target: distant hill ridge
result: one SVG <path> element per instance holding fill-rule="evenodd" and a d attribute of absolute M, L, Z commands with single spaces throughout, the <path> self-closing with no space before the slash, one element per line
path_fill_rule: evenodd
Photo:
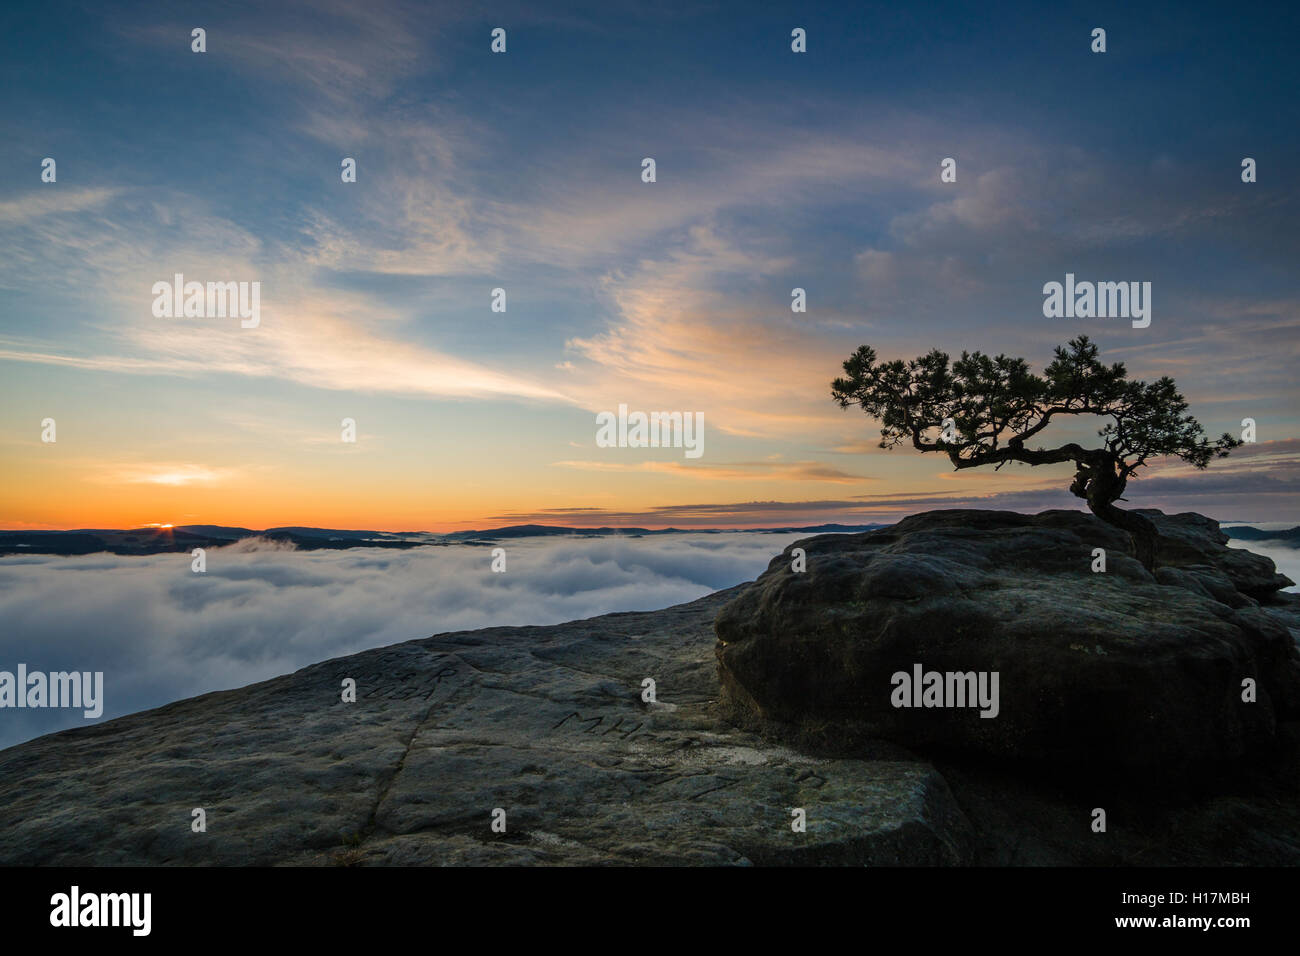
<path fill-rule="evenodd" d="M 1264 530 L 1250 526 L 1227 527 L 1222 530 L 1231 538 L 1253 541 L 1267 541 L 1290 547 L 1300 547 L 1300 526 L 1282 530 Z"/>
<path fill-rule="evenodd" d="M 104 552 L 126 555 L 187 552 L 197 547 L 222 547 L 251 537 L 291 543 L 299 550 L 342 549 L 369 547 L 398 549 L 455 544 L 482 544 L 501 540 L 541 537 L 633 537 L 677 534 L 762 533 L 856 533 L 888 527 L 889 523 L 851 524 L 828 523 L 812 526 L 787 526 L 771 528 L 650 529 L 639 527 L 579 527 L 530 524 L 444 533 L 421 531 L 392 532 L 288 526 L 260 530 L 216 525 L 185 525 L 168 528 L 45 530 L 35 531 L 0 531 L 0 556 L 23 554 L 79 555 Z M 1222 529 L 1232 539 L 1273 543 L 1287 547 L 1300 547 L 1300 526 L 1282 530 L 1269 530 L 1243 525 Z"/>
<path fill-rule="evenodd" d="M 490 529 L 442 533 L 416 531 L 390 532 L 286 526 L 260 530 L 212 525 L 186 525 L 167 528 L 47 530 L 37 531 L 0 531 L 0 556 L 22 554 L 80 555 L 105 552 L 128 555 L 186 552 L 198 547 L 207 548 L 227 546 L 244 539 L 257 538 L 291 543 L 299 550 L 340 549 L 371 547 L 398 549 L 455 544 L 481 544 L 500 540 L 539 537 L 633 537 L 673 534 L 715 534 L 727 531 L 750 533 L 853 533 L 881 528 L 881 524 L 853 525 L 830 524 L 802 527 L 717 529 L 657 529 L 614 527 L 586 528 L 529 524 Z"/>

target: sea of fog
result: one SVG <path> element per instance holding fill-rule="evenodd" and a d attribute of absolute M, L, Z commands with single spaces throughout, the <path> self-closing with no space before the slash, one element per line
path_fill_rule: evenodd
<path fill-rule="evenodd" d="M 255 538 L 206 552 L 206 573 L 193 573 L 190 554 L 0 557 L 0 670 L 14 673 L 21 662 L 31 671 L 104 672 L 104 720 L 210 691 L 235 688 L 290 672 L 316 662 L 437 633 L 497 626 L 553 624 L 616 611 L 652 610 L 679 604 L 757 577 L 786 545 L 808 533 L 727 533 L 639 537 L 516 539 L 499 543 L 506 549 L 506 572 L 493 574 L 491 547 L 458 545 L 405 550 L 371 549 L 300 551 Z M 0 708 L 0 748 L 46 733 L 90 723 L 80 711 Z"/>
<path fill-rule="evenodd" d="M 237 687 L 287 673 L 316 662 L 440 632 L 508 625 L 547 625 L 615 611 L 650 610 L 676 605 L 757 577 L 775 554 L 807 533 L 736 533 L 620 538 L 542 538 L 506 541 L 506 572 L 491 572 L 491 549 L 479 546 L 302 551 L 254 539 L 208 552 L 206 573 L 192 573 L 189 555 L 59 557 L 36 555 L 0 558 L 0 670 L 14 672 L 21 662 L 31 671 L 103 671 L 105 683 L 103 720 L 206 692 Z M 0 748 L 40 735 L 88 723 L 80 711 L 0 708 Z M 1251 550 L 1270 556 L 1291 579 L 1300 581 L 1300 550 L 1252 543 Z"/>

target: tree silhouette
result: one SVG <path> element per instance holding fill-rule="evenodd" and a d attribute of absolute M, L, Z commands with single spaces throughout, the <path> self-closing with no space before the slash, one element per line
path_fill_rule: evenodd
<path fill-rule="evenodd" d="M 882 423 L 880 447 L 888 449 L 907 442 L 922 452 L 944 452 L 957 469 L 1018 462 L 1033 465 L 1073 462 L 1077 470 L 1070 489 L 1097 517 L 1132 534 L 1138 560 L 1153 571 L 1158 535 L 1154 524 L 1144 516 L 1116 507 L 1131 476 L 1155 457 L 1175 456 L 1200 469 L 1242 443 L 1228 434 L 1211 443 L 1169 376 L 1150 383 L 1129 380 L 1123 363 L 1106 366 L 1098 360 L 1098 348 L 1084 335 L 1055 348 L 1055 358 L 1040 376 L 1031 373 L 1025 359 L 963 352 L 960 360 L 951 363 L 947 354 L 936 350 L 910 361 L 879 362 L 873 348 L 863 345 L 842 365 L 847 376 L 832 382 L 832 396 L 843 409 L 855 404 Z M 1087 449 L 1072 441 L 1052 448 L 1026 446 L 1055 419 L 1064 415 L 1093 415 L 1108 419 L 1098 433 L 1102 447 Z"/>

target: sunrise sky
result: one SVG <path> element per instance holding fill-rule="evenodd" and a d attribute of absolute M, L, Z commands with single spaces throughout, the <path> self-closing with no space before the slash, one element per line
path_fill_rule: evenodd
<path fill-rule="evenodd" d="M 1073 508 L 1068 467 L 954 473 L 943 458 L 875 448 L 878 425 L 831 402 L 829 384 L 855 346 L 868 342 L 885 358 L 968 349 L 1021 354 L 1040 369 L 1055 346 L 1084 331 L 1139 378 L 1172 374 L 1211 435 L 1257 420 L 1259 441 L 1203 472 L 1160 465 L 1129 489 L 1129 504 L 1253 521 L 1300 521 L 1296 364 L 1300 351 L 1297 13 L 1245 6 L 1211 20 L 1183 3 L 1137 13 L 1127 5 L 941 5 L 919 12 L 874 5 L 573 3 L 568 5 L 368 3 L 7 5 L 3 17 L 0 228 L 0 527 L 128 527 L 152 523 L 444 530 L 518 523 L 716 527 L 875 521 L 933 507 Z M 1070 272 L 1082 279 L 1152 282 L 1153 322 L 1043 318 L 1042 285 Z M 260 281 L 261 326 L 249 330 L 233 318 L 155 318 L 151 286 L 177 273 L 198 281 Z M 618 407 L 704 412 L 706 450 L 597 448 L 595 414 Z M 807 289 L 808 313 L 791 313 L 790 289 Z M 807 29 L 808 53 L 790 52 L 792 28 Z M 942 158 L 957 159 L 957 183 L 940 183 Z M 1257 159 L 1258 183 L 1241 182 L 1242 157 Z M 507 29 L 507 53 L 489 51 L 493 27 Z M 342 158 L 357 159 L 357 182 L 340 182 Z M 1092 54 L 1090 32 L 1107 29 L 1108 52 Z M 191 53 L 191 28 L 205 28 L 207 53 Z M 492 288 L 507 289 L 507 312 L 489 310 Z M 357 443 L 340 441 L 342 418 L 357 420 Z M 657 183 L 641 182 L 642 158 L 656 159 Z M 41 182 L 42 158 L 57 160 L 57 182 Z M 40 441 L 44 418 L 56 419 L 57 443 Z"/>

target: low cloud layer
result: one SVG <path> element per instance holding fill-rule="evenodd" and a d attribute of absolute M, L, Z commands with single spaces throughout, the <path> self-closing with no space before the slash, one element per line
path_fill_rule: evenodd
<path fill-rule="evenodd" d="M 135 557 L 102 554 L 79 557 L 35 556 L 0 558 L 0 618 L 7 623 L 0 641 L 0 670 L 13 672 L 21 661 L 32 671 L 104 671 L 104 720 L 206 692 L 239 687 L 290 672 L 316 662 L 436 633 L 508 625 L 545 625 L 617 611 L 648 610 L 672 606 L 757 577 L 775 554 L 807 533 L 719 533 L 637 538 L 551 539 L 506 542 L 507 572 L 491 573 L 491 548 L 466 546 L 393 550 L 297 551 L 250 541 L 208 552 L 207 573 L 192 573 L 188 554 Z M 78 710 L 0 709 L 0 748 L 40 735 L 89 723 Z M 1250 549 L 1275 559 L 1281 572 L 1300 581 L 1300 550 L 1252 543 Z"/>
<path fill-rule="evenodd" d="M 1279 572 L 1285 575 L 1293 581 L 1300 582 L 1300 549 L 1275 543 L 1236 541 L 1231 541 L 1228 547 L 1243 547 L 1250 551 L 1267 557 L 1273 560 Z M 1300 586 L 1292 586 L 1284 590 L 1300 593 Z"/>
<path fill-rule="evenodd" d="M 640 538 L 535 540 L 506 543 L 507 572 L 492 574 L 490 548 L 460 546 L 399 551 L 375 549 L 299 552 L 241 544 L 208 552 L 206 574 L 192 573 L 189 554 L 131 557 L 102 554 L 79 557 L 32 556 L 0 559 L 0 670 L 14 672 L 20 661 L 34 671 L 104 671 L 104 720 L 206 692 L 238 687 L 290 672 L 316 662 L 435 633 L 507 625 L 546 625 L 611 612 L 663 608 L 755 578 L 788 542 L 807 535 L 727 533 Z M 0 709 L 0 748 L 46 733 L 90 723 L 77 710 Z"/>

